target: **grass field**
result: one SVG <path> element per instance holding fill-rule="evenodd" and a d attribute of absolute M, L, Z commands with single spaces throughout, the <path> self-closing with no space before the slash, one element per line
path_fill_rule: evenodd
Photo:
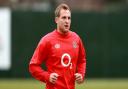
<path fill-rule="evenodd" d="M 80 85 L 76 84 L 76 89 L 128 89 L 128 79 L 86 79 L 84 83 Z M 0 89 L 45 89 L 44 87 L 45 85 L 40 82 L 33 79 L 0 79 Z"/>

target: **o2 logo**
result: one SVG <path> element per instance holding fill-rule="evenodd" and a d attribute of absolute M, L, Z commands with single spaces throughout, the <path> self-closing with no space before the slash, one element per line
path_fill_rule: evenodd
<path fill-rule="evenodd" d="M 61 62 L 62 66 L 66 67 L 70 66 L 70 69 L 72 69 L 71 57 L 70 56 L 68 53 L 64 53 L 61 58 Z M 67 57 L 68 61 L 68 63 L 64 63 L 64 58 Z"/>

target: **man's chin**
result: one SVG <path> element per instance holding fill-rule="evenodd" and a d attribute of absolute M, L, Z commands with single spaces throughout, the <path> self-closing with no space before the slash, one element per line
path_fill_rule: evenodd
<path fill-rule="evenodd" d="M 69 29 L 62 29 L 64 30 L 59 30 L 64 34 L 65 34 L 69 32 Z"/>
<path fill-rule="evenodd" d="M 67 29 L 62 32 L 65 33 L 69 32 L 69 30 Z"/>
<path fill-rule="evenodd" d="M 65 32 L 68 32 L 69 30 L 69 28 L 64 29 Z"/>

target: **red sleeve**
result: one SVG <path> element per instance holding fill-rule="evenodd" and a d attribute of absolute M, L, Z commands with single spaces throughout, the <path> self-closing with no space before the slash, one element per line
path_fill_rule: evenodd
<path fill-rule="evenodd" d="M 77 68 L 77 72 L 81 74 L 82 74 L 83 78 L 84 78 L 86 70 L 86 55 L 84 47 L 80 38 L 79 47 L 79 54 Z"/>
<path fill-rule="evenodd" d="M 43 38 L 42 38 L 37 47 L 30 61 L 29 66 L 29 71 L 33 77 L 37 79 L 38 80 L 43 81 L 41 82 L 45 82 L 49 81 L 49 76 L 50 76 L 48 72 L 44 70 L 43 70 L 41 66 L 42 62 L 44 62 L 47 57 L 48 52 L 47 49 L 48 51 L 47 47 L 47 43 L 45 39 Z"/>

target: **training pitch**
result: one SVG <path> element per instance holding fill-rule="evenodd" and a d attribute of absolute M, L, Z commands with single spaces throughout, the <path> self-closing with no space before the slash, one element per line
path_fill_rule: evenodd
<path fill-rule="evenodd" d="M 86 79 L 84 83 L 80 85 L 76 84 L 76 89 L 128 89 L 128 79 Z M 45 89 L 45 85 L 42 83 L 36 80 L 32 79 L 0 79 L 0 89 Z"/>

